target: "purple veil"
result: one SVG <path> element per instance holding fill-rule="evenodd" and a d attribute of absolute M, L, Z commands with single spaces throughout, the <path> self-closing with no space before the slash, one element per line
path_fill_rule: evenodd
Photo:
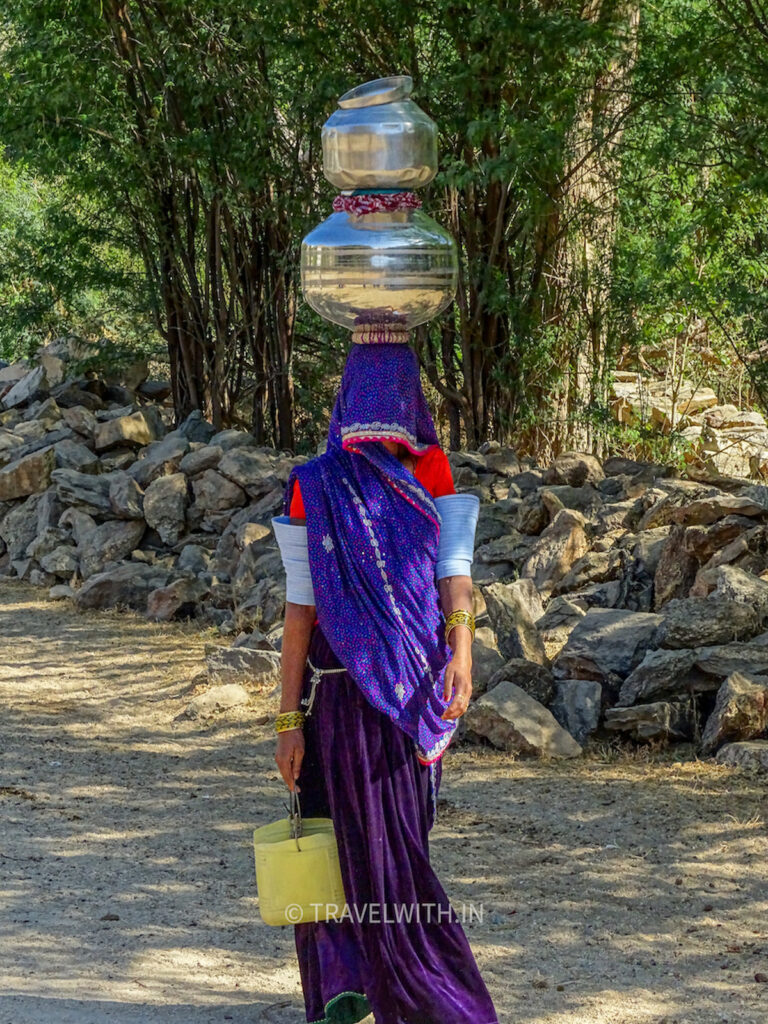
<path fill-rule="evenodd" d="M 440 518 L 429 492 L 379 441 L 397 440 L 419 455 L 439 442 L 421 387 L 417 357 L 405 343 L 352 345 L 331 419 L 326 453 L 293 470 L 286 490 L 285 513 L 289 510 L 294 479 L 299 480 L 307 517 L 308 549 L 318 620 L 332 650 L 371 703 L 387 715 L 414 740 L 420 761 L 431 764 L 441 756 L 453 736 L 457 722 L 440 719 L 447 705 L 442 696 L 444 671 L 452 653 L 445 641 L 435 573 Z"/>

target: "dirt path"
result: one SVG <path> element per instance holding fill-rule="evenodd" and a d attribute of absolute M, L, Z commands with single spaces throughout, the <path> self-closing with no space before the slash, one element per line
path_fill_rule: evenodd
<path fill-rule="evenodd" d="M 254 723 L 275 705 L 269 698 L 205 724 L 173 720 L 184 705 L 190 678 L 200 669 L 207 638 L 186 627 L 159 627 L 125 614 L 82 615 L 28 587 L 3 583 L 0 587 L 0 944 L 0 1024 L 162 1024 L 216 1022 L 298 1024 L 304 1020 L 291 930 L 266 928 L 257 917 L 249 829 L 280 815 L 283 794 L 273 763 L 271 726 Z M 484 916 L 465 925 L 504 1024 L 764 1024 L 768 1019 L 768 984 L 755 981 L 755 973 L 768 974 L 768 782 L 707 764 L 615 759 L 605 754 L 561 765 L 516 762 L 490 751 L 455 751 L 447 755 L 439 823 L 433 832 L 433 858 L 457 910 L 472 902 Z"/>

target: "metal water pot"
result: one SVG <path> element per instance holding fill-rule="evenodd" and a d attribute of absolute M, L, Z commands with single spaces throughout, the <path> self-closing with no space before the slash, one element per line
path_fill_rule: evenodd
<path fill-rule="evenodd" d="M 324 173 L 328 180 L 342 190 L 354 190 L 375 188 L 412 190 L 425 186 L 433 179 L 437 171 L 437 131 L 435 123 L 410 99 L 413 83 L 410 76 L 392 76 L 363 84 L 345 93 L 338 102 L 339 108 L 329 117 L 322 130 Z"/>
<path fill-rule="evenodd" d="M 304 238 L 301 249 L 301 277 L 303 294 L 310 306 L 324 318 L 352 330 L 363 324 L 391 324 L 410 329 L 429 320 L 450 304 L 455 292 L 458 275 L 457 247 L 451 235 L 434 220 L 416 208 L 399 208 L 385 212 L 336 212 Z M 437 136 L 435 123 L 410 99 L 412 80 L 409 76 L 395 76 L 368 82 L 345 93 L 339 101 L 339 108 L 326 122 L 322 134 L 325 177 L 346 192 L 411 192 L 431 181 L 437 170 Z"/>
<path fill-rule="evenodd" d="M 301 249 L 301 282 L 305 299 L 320 316 L 351 330 L 362 323 L 393 323 L 410 329 L 433 318 L 453 301 L 458 275 L 457 249 L 453 237 L 434 220 L 419 209 L 367 214 L 360 216 L 344 212 L 334 213 L 304 238 Z"/>

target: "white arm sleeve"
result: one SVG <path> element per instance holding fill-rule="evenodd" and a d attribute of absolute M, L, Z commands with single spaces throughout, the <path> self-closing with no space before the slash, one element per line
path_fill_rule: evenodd
<path fill-rule="evenodd" d="M 305 605 L 314 605 L 315 601 L 309 563 L 308 553 L 307 526 L 292 524 L 287 516 L 272 518 L 272 524 L 280 550 L 286 575 L 286 600 L 293 603 Z"/>
<path fill-rule="evenodd" d="M 441 518 L 441 525 L 436 570 L 436 579 L 457 575 L 471 575 L 471 565 L 473 560 L 475 532 L 479 513 L 479 499 L 476 495 L 466 494 L 450 494 L 434 499 Z"/>

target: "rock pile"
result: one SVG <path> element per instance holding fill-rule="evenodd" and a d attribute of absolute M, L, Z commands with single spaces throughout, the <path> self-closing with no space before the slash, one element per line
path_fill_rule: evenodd
<path fill-rule="evenodd" d="M 618 733 L 636 740 L 689 741 L 704 755 L 716 754 L 718 760 L 765 765 L 768 755 L 768 487 L 719 477 L 719 486 L 674 477 L 661 466 L 614 458 L 602 464 L 588 454 L 568 453 L 545 470 L 525 468 L 510 476 L 507 496 L 482 505 L 475 565 L 478 602 L 491 629 L 479 632 L 478 698 L 466 714 L 466 729 L 510 750 L 569 756 L 569 745 L 554 722 L 577 744 Z M 530 697 L 551 714 L 547 743 L 540 744 L 541 723 L 530 714 Z M 482 490 L 488 479 L 480 473 L 476 482 Z"/>
<path fill-rule="evenodd" d="M 0 572 L 50 588 L 53 596 L 71 596 L 81 608 L 129 607 L 160 620 L 193 614 L 228 631 L 251 630 L 257 623 L 270 626 L 278 620 L 284 599 L 279 556 L 273 545 L 269 519 L 280 510 L 286 479 L 295 460 L 274 451 L 257 447 L 251 434 L 236 430 L 217 431 L 197 413 L 170 431 L 171 409 L 149 399 L 169 395 L 168 385 L 136 380 L 132 389 L 93 377 L 73 378 L 41 361 L 36 367 L 13 365 L 0 370 Z"/>
<path fill-rule="evenodd" d="M 475 697 L 461 724 L 464 735 L 523 755 L 576 756 L 587 741 L 619 735 L 636 741 L 693 742 L 702 755 L 768 768 L 768 487 L 719 476 L 717 484 L 678 478 L 664 467 L 615 457 L 602 464 L 590 454 L 566 453 L 545 470 L 518 459 L 514 451 L 490 442 L 479 451 L 450 453 L 456 486 L 482 497 L 474 570 L 478 626 L 475 654 Z M 232 648 L 211 650 L 204 679 L 217 691 L 195 702 L 189 714 L 199 715 L 248 699 L 248 687 L 271 688 L 277 683 L 285 591 L 281 560 L 270 526 L 296 458 L 258 445 L 246 431 L 216 430 L 195 413 L 173 430 L 165 385 L 134 379 L 128 387 L 91 377 L 72 379 L 63 369 L 56 384 L 43 364 L 0 369 L 0 573 L 49 587 L 52 596 L 69 597 L 81 608 L 129 607 L 158 620 L 192 616 L 236 638 Z"/>
<path fill-rule="evenodd" d="M 685 380 L 679 382 L 673 387 L 668 380 L 655 380 L 632 371 L 616 370 L 612 386 L 612 409 L 618 422 L 628 425 L 648 424 L 665 433 L 676 427 L 690 447 L 684 455 L 692 471 L 705 476 L 768 477 L 768 425 L 760 412 L 740 409 L 731 404 L 720 404 L 714 390 L 705 386 L 696 386 Z"/>

